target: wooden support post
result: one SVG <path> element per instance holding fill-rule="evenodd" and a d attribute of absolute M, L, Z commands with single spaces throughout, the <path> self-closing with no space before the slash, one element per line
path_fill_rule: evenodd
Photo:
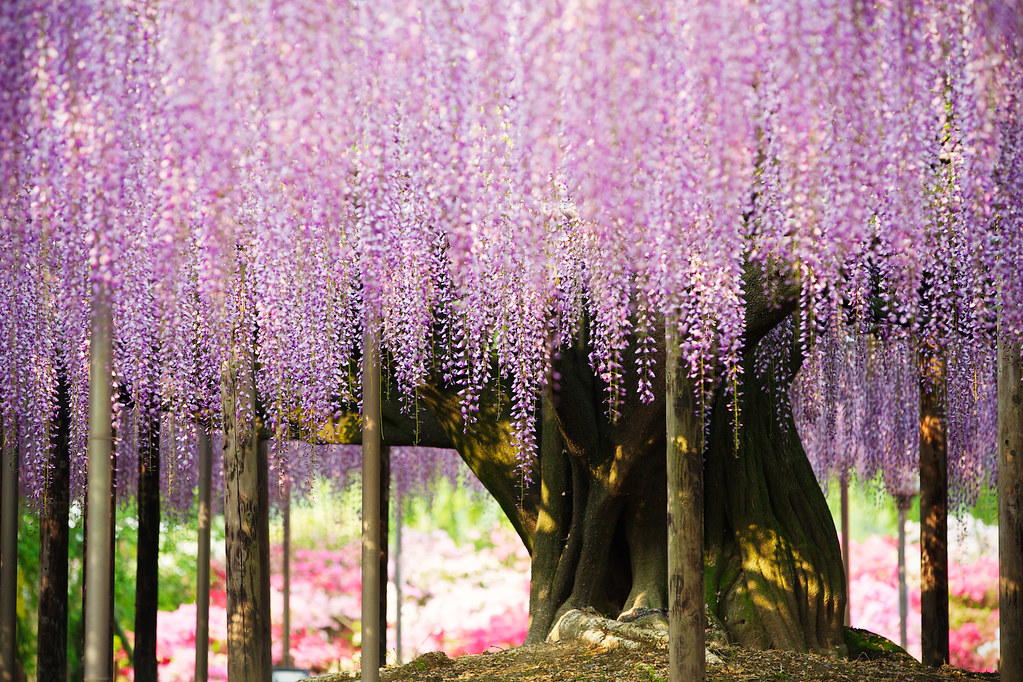
<path fill-rule="evenodd" d="M 265 443 L 258 440 L 256 420 L 253 356 L 250 340 L 243 340 L 222 373 L 222 391 L 224 430 L 225 515 L 227 558 L 228 676 L 229 682 L 270 682 L 272 673 L 269 607 L 269 578 L 268 491 Z"/>
<path fill-rule="evenodd" d="M 212 448 L 208 425 L 200 424 L 197 426 L 198 444 L 198 507 L 197 594 L 196 653 L 194 678 L 196 682 L 207 682 L 208 676 L 209 626 L 211 542 L 210 536 L 212 512 L 211 502 L 212 462 Z"/>
<path fill-rule="evenodd" d="M 403 661 L 402 641 L 403 629 L 402 617 L 403 591 L 402 558 L 403 500 L 399 491 L 396 486 L 395 507 L 396 523 L 394 561 L 395 565 L 393 577 L 396 595 L 396 610 L 395 631 L 396 653 L 396 664 L 401 665 Z"/>
<path fill-rule="evenodd" d="M 379 522 L 380 532 L 379 573 L 380 577 L 379 602 L 379 665 L 386 665 L 387 635 L 387 598 L 389 539 L 390 483 L 390 447 L 382 445 L 380 461 L 380 507 Z"/>
<path fill-rule="evenodd" d="M 911 503 L 912 497 L 908 495 L 898 495 L 896 498 L 898 518 L 898 537 L 897 556 L 898 590 L 900 625 L 900 646 L 906 650 L 908 640 L 907 633 L 908 609 L 908 591 L 906 577 L 906 521 L 907 511 Z"/>
<path fill-rule="evenodd" d="M 851 626 L 850 561 L 849 492 L 848 472 L 843 472 L 840 476 L 840 518 L 842 538 L 842 551 L 846 590 L 846 600 L 844 622 L 845 627 Z"/>
<path fill-rule="evenodd" d="M 50 456 L 49 476 L 46 481 L 44 507 L 40 525 L 39 591 L 39 612 L 37 634 L 37 679 L 61 682 L 67 681 L 68 602 L 69 519 L 70 501 L 70 412 L 66 372 L 58 371 L 57 419 L 52 426 L 51 439 L 53 446 Z"/>
<path fill-rule="evenodd" d="M 361 673 L 363 682 L 378 682 L 380 662 L 379 655 L 380 590 L 381 582 L 379 566 L 380 544 L 380 494 L 381 464 L 380 460 L 381 432 L 380 414 L 381 410 L 379 353 L 376 337 L 368 323 L 364 336 L 363 357 L 362 488 L 362 597 L 361 620 Z"/>
<path fill-rule="evenodd" d="M 706 675 L 705 633 L 703 481 L 703 418 L 695 392 L 696 386 L 682 366 L 672 324 L 669 320 L 666 338 L 667 353 L 666 370 L 667 500 L 669 632 L 669 679 L 673 682 L 692 682 L 704 680 Z"/>
<path fill-rule="evenodd" d="M 18 478 L 18 455 L 15 435 L 17 430 L 10 428 L 9 421 L 2 434 L 2 466 L 0 470 L 0 490 L 2 494 L 2 504 L 0 508 L 0 682 L 15 682 L 17 675 L 17 552 L 19 501 Z"/>
<path fill-rule="evenodd" d="M 108 682 L 111 665 L 109 658 L 111 610 L 108 591 L 112 560 L 108 521 L 112 512 L 111 488 L 113 477 L 111 462 L 113 447 L 112 401 L 113 387 L 111 366 L 113 326 L 108 297 L 103 284 L 97 282 L 94 287 L 91 316 L 89 414 L 87 504 L 88 521 L 85 553 L 84 658 L 84 682 Z"/>
<path fill-rule="evenodd" d="M 290 651 L 290 583 L 291 579 L 290 572 L 290 538 L 291 534 L 290 513 L 290 479 L 285 477 L 282 493 L 283 497 L 282 504 L 282 547 L 283 559 L 282 572 L 283 584 L 282 627 L 282 656 L 281 665 L 286 668 L 292 666 Z"/>
<path fill-rule="evenodd" d="M 999 574 L 1000 680 L 1023 680 L 1023 602 L 1020 597 L 1023 584 L 1023 510 L 1021 506 L 1021 493 L 1023 489 L 1023 363 L 1021 342 L 1000 337 L 998 351 L 998 492 L 999 518 Z"/>
<path fill-rule="evenodd" d="M 940 359 L 924 359 L 923 376 L 920 387 L 920 428 L 919 451 L 920 481 L 920 502 L 921 622 L 922 662 L 926 665 L 937 667 L 949 662 L 949 608 L 948 583 L 947 504 L 948 492 L 947 469 L 947 453 L 944 412 L 944 373 Z"/>
<path fill-rule="evenodd" d="M 134 671 L 136 682 L 158 682 L 157 631 L 160 519 L 160 418 L 158 401 L 154 398 L 147 410 L 143 408 L 139 421 L 144 431 L 139 440 L 138 519 L 137 568 L 135 615 Z"/>
<path fill-rule="evenodd" d="M 110 549 L 111 559 L 107 576 L 107 587 L 105 594 L 108 601 L 108 611 L 109 617 L 105 637 L 106 649 L 104 653 L 106 665 L 105 679 L 113 680 L 115 676 L 114 663 L 113 659 L 114 653 L 113 638 L 117 629 L 115 607 L 115 581 L 114 558 L 116 546 L 117 483 L 117 452 L 116 448 L 112 451 L 110 465 L 111 471 L 109 497 L 110 505 L 110 511 L 105 521 L 107 545 Z M 115 441 L 117 436 L 115 427 L 113 434 Z"/>

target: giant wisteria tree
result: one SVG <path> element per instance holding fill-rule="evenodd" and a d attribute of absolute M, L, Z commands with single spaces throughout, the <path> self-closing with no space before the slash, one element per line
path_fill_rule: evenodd
<path fill-rule="evenodd" d="M 789 377 L 822 340 L 855 336 L 906 340 L 944 353 L 951 396 L 990 384 L 996 341 L 1006 344 L 1004 362 L 1018 366 L 1023 325 L 1020 125 L 1022 12 L 1017 2 L 566 1 L 384 0 L 377 2 L 17 2 L 2 12 L 3 228 L 0 255 L 0 396 L 4 435 L 16 432 L 23 490 L 40 499 L 50 472 L 50 431 L 66 409 L 73 489 L 83 488 L 89 394 L 106 367 L 145 423 L 145 407 L 224 431 L 226 455 L 253 448 L 257 433 L 340 439 L 362 400 L 357 368 L 367 319 L 385 357 L 393 441 L 429 437 L 456 447 L 508 513 L 533 557 L 530 640 L 544 639 L 565 613 L 585 606 L 624 620 L 671 621 L 673 675 L 702 676 L 704 609 L 741 645 L 841 651 L 844 601 L 841 560 L 833 524 L 788 414 L 779 420 L 771 377 Z M 196 466 L 183 436 L 162 463 L 169 504 L 192 492 Z M 950 438 L 968 442 L 994 403 L 949 399 Z M 142 449 L 121 437 L 117 460 L 131 465 Z M 93 413 L 110 425 L 110 395 L 100 393 Z M 287 470 L 290 450 L 270 450 L 273 470 Z M 261 474 L 228 463 L 228 480 Z M 680 574 L 680 556 L 706 570 Z M 111 359 L 96 354 L 105 338 Z"/>

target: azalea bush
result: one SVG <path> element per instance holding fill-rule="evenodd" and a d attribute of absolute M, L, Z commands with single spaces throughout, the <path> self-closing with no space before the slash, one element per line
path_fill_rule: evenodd
<path fill-rule="evenodd" d="M 400 557 L 402 645 L 403 662 L 427 651 L 440 650 L 452 656 L 518 646 L 525 637 L 528 621 L 529 557 L 496 504 L 442 480 L 429 497 L 407 499 Z M 361 592 L 358 495 L 346 499 L 316 493 L 313 504 L 292 509 L 290 654 L 294 665 L 317 672 L 359 667 Z M 963 524 L 950 523 L 950 640 L 952 665 L 985 671 L 997 668 L 997 527 L 967 517 Z M 855 508 L 852 544 L 850 603 L 852 624 L 899 641 L 897 543 L 884 519 L 869 519 L 884 511 L 868 500 L 866 506 Z M 196 612 L 194 585 L 195 555 L 194 528 L 185 526 L 166 529 L 161 556 L 161 604 L 158 649 L 162 682 L 191 681 L 194 669 Z M 227 644 L 223 518 L 215 517 L 213 526 L 209 658 L 210 680 L 226 680 Z M 274 665 L 283 660 L 283 555 L 280 519 L 271 524 L 271 600 Z M 908 523 L 907 572 L 909 591 L 908 650 L 920 656 L 920 598 L 918 524 Z M 393 579 L 388 585 L 387 663 L 396 662 L 397 591 Z M 395 519 L 392 515 L 390 577 L 395 576 Z M 128 668 L 121 679 L 132 679 Z"/>
<path fill-rule="evenodd" d="M 998 670 L 998 594 L 997 528 L 967 518 L 959 528 L 951 522 L 949 534 L 950 550 L 949 569 L 950 663 L 957 667 L 976 670 Z M 850 600 L 852 625 L 872 631 L 898 642 L 900 629 L 898 601 L 897 541 L 894 537 L 874 535 L 863 541 L 850 540 Z M 921 655 L 919 524 L 907 523 L 906 569 L 909 603 L 907 626 L 907 649 L 918 659 Z"/>
<path fill-rule="evenodd" d="M 528 625 L 529 557 L 521 542 L 498 512 L 442 483 L 434 503 L 441 509 L 432 520 L 426 514 L 429 504 L 413 500 L 408 508 L 400 555 L 402 583 L 402 660 L 407 660 L 426 651 L 439 650 L 453 656 L 521 645 Z M 332 511 L 330 502 L 323 500 L 314 508 L 294 509 L 290 577 L 290 650 L 292 665 L 318 672 L 358 668 L 361 627 L 361 553 L 354 510 L 340 504 Z M 166 583 L 177 598 L 189 600 L 159 612 L 157 650 L 161 682 L 193 680 L 196 647 L 196 606 L 184 583 L 194 582 L 194 543 L 172 531 L 167 536 L 181 544 L 166 543 L 161 558 L 161 592 Z M 222 518 L 214 522 L 210 598 L 209 680 L 227 680 L 227 620 Z M 272 660 L 276 666 L 283 662 L 283 554 L 279 521 L 272 533 L 271 566 Z M 392 580 L 388 585 L 388 662 L 396 661 L 397 590 Z M 389 575 L 395 576 L 396 560 L 393 534 Z M 122 672 L 122 679 L 133 679 L 130 667 Z"/>

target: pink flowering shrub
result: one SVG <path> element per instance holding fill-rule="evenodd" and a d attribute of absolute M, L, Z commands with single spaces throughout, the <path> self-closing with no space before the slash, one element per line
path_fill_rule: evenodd
<path fill-rule="evenodd" d="M 429 650 L 441 650 L 453 656 L 521 645 L 528 623 L 529 559 L 515 533 L 502 527 L 474 534 L 467 543 L 458 546 L 443 530 L 426 533 L 405 528 L 402 551 L 402 645 L 404 661 Z M 294 665 L 317 672 L 357 668 L 361 606 L 360 545 L 355 539 L 338 548 L 294 549 L 290 561 L 290 651 Z M 196 604 L 181 604 L 174 612 L 159 612 L 157 650 L 161 682 L 187 682 L 193 680 L 195 657 Z M 227 680 L 227 628 L 225 574 L 222 561 L 215 559 L 211 574 L 209 680 Z M 283 555 L 280 545 L 273 547 L 271 557 L 272 661 L 279 666 L 283 657 Z M 395 650 L 396 591 L 392 581 L 388 586 L 389 650 Z M 126 669 L 120 679 L 133 680 L 132 670 Z M 391 576 L 395 569 L 392 549 Z"/>
<path fill-rule="evenodd" d="M 491 529 L 470 531 L 465 544 L 457 544 L 443 531 L 404 530 L 401 558 L 402 596 L 402 660 L 408 660 L 426 651 L 440 650 L 452 656 L 518 646 L 525 637 L 528 621 L 529 558 L 518 537 L 504 525 Z M 294 549 L 291 558 L 291 617 L 290 650 L 294 665 L 317 672 L 358 667 L 361 586 L 359 542 L 352 540 L 335 548 Z M 989 552 L 980 551 L 963 561 L 949 560 L 951 663 L 957 667 L 989 671 L 997 668 L 997 559 Z M 897 550 L 895 538 L 872 536 L 863 542 L 852 541 L 850 604 L 852 624 L 899 641 Z M 164 682 L 193 680 L 196 604 L 182 604 L 176 611 L 159 613 L 160 679 Z M 215 563 L 212 575 L 209 657 L 210 680 L 226 680 L 226 601 L 223 564 Z M 918 544 L 907 546 L 907 579 L 909 587 L 908 650 L 920 657 L 920 589 Z M 279 665 L 282 658 L 283 581 L 281 548 L 275 545 L 271 559 L 272 660 Z M 388 586 L 388 661 L 394 662 L 397 594 L 393 581 Z M 395 558 L 392 548 L 390 574 L 394 576 Z M 133 679 L 129 669 L 121 679 Z"/>
<path fill-rule="evenodd" d="M 998 661 L 997 557 L 981 554 L 961 563 L 950 556 L 949 565 L 950 625 L 950 662 L 953 666 L 975 670 L 996 670 Z M 895 538 L 872 536 L 863 542 L 851 541 L 850 591 L 851 625 L 878 633 L 898 644 L 900 631 L 898 596 L 897 543 Z M 919 659 L 921 652 L 920 577 L 919 544 L 906 543 L 906 568 L 908 591 L 907 650 Z M 950 533 L 950 544 L 954 543 L 954 533 Z"/>
<path fill-rule="evenodd" d="M 402 562 L 403 582 L 407 584 L 402 605 L 403 627 L 402 653 L 406 659 L 429 650 L 442 650 L 452 656 L 520 645 L 525 637 L 528 622 L 529 558 L 521 542 L 511 530 L 501 526 L 473 540 L 482 550 L 473 551 L 473 545 L 458 546 L 442 531 L 422 532 L 408 531 Z M 396 602 L 389 597 L 389 605 Z"/>

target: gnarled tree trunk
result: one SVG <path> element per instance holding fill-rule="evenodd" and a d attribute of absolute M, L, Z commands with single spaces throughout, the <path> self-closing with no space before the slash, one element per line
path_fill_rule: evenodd
<path fill-rule="evenodd" d="M 627 393 L 621 417 L 613 424 L 605 416 L 602 389 L 588 366 L 585 343 L 574 349 L 563 349 L 559 362 L 560 386 L 542 420 L 539 461 L 532 482 L 523 485 L 505 422 L 492 420 L 500 396 L 485 392 L 477 427 L 465 434 L 455 393 L 428 386 L 421 395 L 468 464 L 500 502 L 532 555 L 531 620 L 527 642 L 543 641 L 559 617 L 572 609 L 589 608 L 624 621 L 643 620 L 666 627 L 667 557 L 664 394 L 658 394 L 653 404 L 643 405 L 633 393 Z M 749 352 L 740 406 L 738 449 L 729 414 L 733 404 L 719 395 L 711 410 L 711 423 L 705 458 L 705 595 L 710 617 L 719 620 L 733 641 L 743 646 L 825 652 L 842 650 L 845 589 L 841 550 L 829 509 L 792 425 L 780 425 L 766 388 L 757 384 Z"/>
<path fill-rule="evenodd" d="M 618 420 L 608 420 L 603 386 L 588 364 L 589 347 L 584 330 L 573 347 L 562 348 L 558 359 L 559 387 L 542 399 L 537 458 L 529 479 L 523 477 L 512 433 L 508 396 L 491 387 L 481 394 L 476 424 L 466 430 L 457 389 L 435 381 L 419 388 L 418 400 L 427 409 L 415 426 L 384 404 L 384 444 L 409 444 L 417 432 L 423 444 L 455 448 L 496 499 L 532 556 L 529 643 L 545 640 L 564 613 L 587 608 L 624 621 L 667 629 L 666 413 L 663 385 L 651 404 L 643 404 L 634 390 L 626 390 Z M 764 301 L 756 281 L 747 293 L 747 350 L 740 406 L 741 426 L 736 434 L 730 420 L 731 400 L 718 395 L 710 406 L 710 425 L 704 458 L 704 518 L 705 600 L 709 615 L 738 645 L 831 653 L 844 649 L 845 576 L 839 540 L 827 505 L 791 422 L 780 425 L 767 388 L 759 384 L 752 366 L 752 350 L 763 336 L 791 312 L 795 304 L 775 305 Z M 358 435 L 343 418 L 329 428 L 333 442 L 358 442 Z M 658 367 L 664 367 L 665 349 L 662 338 L 656 351 Z"/>

